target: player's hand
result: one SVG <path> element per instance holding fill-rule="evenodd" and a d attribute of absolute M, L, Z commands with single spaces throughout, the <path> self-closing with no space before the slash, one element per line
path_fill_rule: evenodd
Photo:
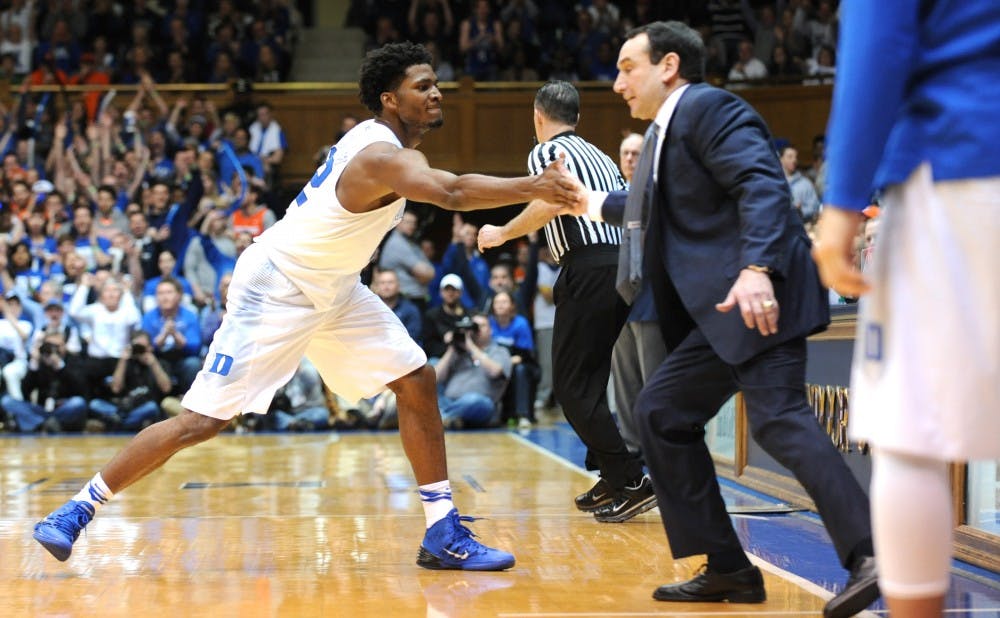
<path fill-rule="evenodd" d="M 843 296 L 856 298 L 870 290 L 870 284 L 854 265 L 854 241 L 859 225 L 863 222 L 862 214 L 833 206 L 824 206 L 817 226 L 817 239 L 812 252 L 813 258 L 817 265 L 821 281 L 827 286 Z"/>
<path fill-rule="evenodd" d="M 577 179 L 568 172 L 564 163 L 565 155 L 560 155 L 559 159 L 546 167 L 542 174 L 535 176 L 536 182 L 536 196 L 540 199 L 567 208 L 571 208 L 579 202 L 582 191 L 582 186 Z"/>
<path fill-rule="evenodd" d="M 773 285 L 767 274 L 748 269 L 743 269 L 724 301 L 716 305 L 716 310 L 726 314 L 738 305 L 746 327 L 750 329 L 756 328 L 764 336 L 778 333 L 778 323 L 780 315 L 780 308 L 774 296 Z"/>
<path fill-rule="evenodd" d="M 477 240 L 480 253 L 486 249 L 502 245 L 505 241 L 501 227 L 487 224 L 480 228 Z"/>

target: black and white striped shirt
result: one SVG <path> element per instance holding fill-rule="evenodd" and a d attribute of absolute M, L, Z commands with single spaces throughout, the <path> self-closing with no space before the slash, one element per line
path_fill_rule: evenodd
<path fill-rule="evenodd" d="M 535 146 L 529 156 L 528 169 L 532 175 L 540 174 L 547 166 L 558 159 L 561 154 L 565 154 L 564 162 L 568 171 L 576 176 L 588 190 L 607 191 L 626 190 L 627 186 L 615 162 L 600 150 L 571 131 L 554 136 L 548 141 Z M 549 248 L 555 260 L 560 261 L 565 254 L 580 246 L 605 244 L 610 245 L 619 245 L 621 241 L 621 228 L 602 222 L 591 221 L 587 216 L 560 215 L 547 223 L 544 229 Z"/>

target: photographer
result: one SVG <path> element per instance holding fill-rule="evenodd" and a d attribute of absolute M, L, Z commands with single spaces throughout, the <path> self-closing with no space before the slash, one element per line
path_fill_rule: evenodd
<path fill-rule="evenodd" d="M 32 432 L 40 429 L 51 432 L 78 431 L 84 427 L 87 415 L 87 403 L 82 395 L 86 393 L 87 387 L 77 360 L 67 354 L 65 341 L 62 332 L 49 332 L 37 339 L 30 353 L 29 370 L 23 382 L 23 393 L 30 399 L 40 403 L 36 404 L 16 399 L 7 393 L 0 400 L 0 404 L 21 432 Z"/>
<path fill-rule="evenodd" d="M 160 401 L 169 393 L 172 387 L 171 378 L 155 355 L 149 335 L 143 331 L 137 331 L 131 335 L 131 344 L 123 350 L 113 373 L 110 386 L 112 397 L 111 401 L 95 399 L 90 402 L 90 409 L 93 414 L 108 425 L 108 429 L 135 431 L 161 419 Z"/>
<path fill-rule="evenodd" d="M 456 321 L 454 329 L 445 334 L 446 350 L 435 367 L 439 392 L 439 406 L 445 426 L 451 429 L 485 427 L 497 424 L 499 418 L 499 408 L 497 404 L 503 394 L 512 370 L 511 356 L 506 349 L 492 342 L 492 332 L 488 319 L 482 314 Z"/>

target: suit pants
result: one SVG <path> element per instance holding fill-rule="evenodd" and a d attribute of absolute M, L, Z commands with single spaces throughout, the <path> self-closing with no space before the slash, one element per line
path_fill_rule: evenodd
<path fill-rule="evenodd" d="M 554 300 L 556 305 L 553 332 L 553 392 L 567 419 L 588 450 L 586 467 L 599 470 L 602 478 L 616 490 L 621 490 L 629 482 L 642 474 L 642 466 L 637 457 L 629 452 L 609 408 L 607 395 L 612 349 L 628 314 L 628 308 L 615 289 L 615 278 L 617 270 L 617 247 L 590 246 L 574 249 L 563 259 L 563 268 L 553 288 Z"/>
<path fill-rule="evenodd" d="M 636 321 L 627 321 L 620 334 L 613 351 L 611 372 L 614 385 L 614 394 L 621 434 L 631 452 L 639 452 L 641 449 L 638 430 L 635 419 L 635 404 L 642 387 L 663 361 L 667 353 L 659 323 L 655 321 Z"/>
<path fill-rule="evenodd" d="M 717 356 L 699 328 L 695 328 L 666 358 L 643 389 L 636 405 L 643 449 L 674 558 L 742 549 L 726 509 L 704 437 L 705 425 L 737 390 L 743 390 L 752 437 L 767 453 L 792 472 L 814 502 L 843 565 L 847 566 L 854 548 L 871 537 L 868 498 L 827 435 L 822 430 L 808 404 L 805 391 L 806 343 L 802 337 L 781 343 L 740 364 L 728 365 Z"/>

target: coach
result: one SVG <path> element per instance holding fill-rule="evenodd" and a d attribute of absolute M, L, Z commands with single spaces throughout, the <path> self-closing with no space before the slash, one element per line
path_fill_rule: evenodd
<path fill-rule="evenodd" d="M 851 573 L 846 589 L 826 606 L 826 616 L 847 616 L 861 610 L 877 597 L 867 498 L 809 409 L 805 394 L 806 336 L 826 328 L 829 318 L 827 299 L 810 256 L 810 242 L 790 203 L 788 187 L 764 122 L 743 99 L 703 83 L 704 48 L 698 33 L 678 22 L 656 22 L 630 31 L 620 51 L 615 89 L 626 101 L 633 117 L 653 120 L 629 193 L 591 194 L 589 216 L 624 225 L 618 289 L 630 301 L 643 275 L 651 286 L 669 354 L 639 394 L 635 417 L 674 559 L 707 553 L 707 568 L 689 581 L 661 586 L 653 594 L 658 601 L 705 601 L 760 602 L 766 598 L 760 571 L 750 564 L 728 516 L 704 437 L 705 425 L 734 393 L 742 390 L 754 439 L 775 459 L 792 471 L 816 504 L 842 563 Z"/>

